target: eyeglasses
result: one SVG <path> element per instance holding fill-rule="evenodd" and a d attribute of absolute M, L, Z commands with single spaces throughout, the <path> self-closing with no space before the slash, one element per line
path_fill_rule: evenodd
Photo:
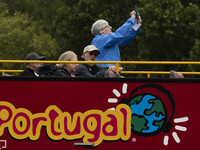
<path fill-rule="evenodd" d="M 95 55 L 96 58 L 98 55 L 98 53 L 93 52 L 89 52 L 90 55 Z"/>
<path fill-rule="evenodd" d="M 105 27 L 100 30 L 102 30 L 106 28 L 113 28 L 111 26 L 107 25 Z"/>

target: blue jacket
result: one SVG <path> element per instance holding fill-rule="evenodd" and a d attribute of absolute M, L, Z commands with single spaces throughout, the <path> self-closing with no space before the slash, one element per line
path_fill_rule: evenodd
<path fill-rule="evenodd" d="M 101 53 L 97 58 L 96 60 L 99 61 L 120 61 L 120 54 L 119 47 L 122 46 L 130 44 L 135 37 L 140 33 L 140 29 L 139 28 L 136 32 L 132 27 L 135 23 L 135 21 L 133 18 L 129 18 L 125 23 L 114 32 L 110 33 L 111 34 L 95 35 L 95 36 L 91 43 L 91 44 L 96 46 L 99 50 Z M 101 66 L 106 67 L 110 66 L 112 64 L 100 64 Z"/>

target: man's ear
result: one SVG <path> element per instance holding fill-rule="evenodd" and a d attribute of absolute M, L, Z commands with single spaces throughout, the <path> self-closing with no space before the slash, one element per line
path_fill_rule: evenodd
<path fill-rule="evenodd" d="M 102 34 L 105 34 L 103 30 L 102 30 L 98 33 Z"/>

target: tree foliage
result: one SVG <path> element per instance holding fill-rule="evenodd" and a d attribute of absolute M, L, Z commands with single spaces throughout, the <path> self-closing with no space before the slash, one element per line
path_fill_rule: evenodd
<path fill-rule="evenodd" d="M 49 58 L 54 58 L 56 51 L 59 47 L 58 47 L 55 39 L 52 39 L 52 37 L 39 28 L 39 26 L 37 22 L 32 21 L 28 14 L 23 14 L 19 12 L 15 12 L 13 16 L 12 16 L 8 14 L 8 10 L 4 7 L 5 10 L 1 13 L 0 18 L 0 49 L 0 59 L 9 59 L 7 60 L 19 59 L 23 60 L 24 58 L 28 53 L 33 51 L 38 53 L 42 55 L 46 55 Z"/>
<path fill-rule="evenodd" d="M 47 0 L 0 0 L 0 32 L 0 59 L 23 59 L 26 54 L 31 51 L 35 51 L 41 54 L 46 55 L 48 59 L 58 60 L 57 59 L 61 53 L 67 50 L 72 50 L 80 57 L 83 49 L 86 45 L 90 44 L 93 37 L 90 31 L 92 23 L 99 19 L 106 19 L 112 27 L 114 31 L 126 21 L 130 17 L 129 13 L 136 3 L 143 21 L 141 28 L 142 32 L 130 45 L 120 48 L 121 56 L 122 60 L 136 60 L 185 61 L 198 61 L 200 52 L 200 8 L 199 10 L 200 2 L 197 0 L 190 0 L 186 1 L 182 0 L 137 0 L 133 1 L 129 0 L 119 1 L 109 0 L 73 0 L 69 1 L 65 0 L 59 0 L 55 1 Z M 170 68 L 170 66 L 155 65 L 149 69 L 162 70 L 167 70 L 176 69 L 185 71 L 194 70 L 198 71 L 198 68 L 187 66 L 172 66 L 175 68 Z M 128 66 L 124 66 L 126 70 L 148 70 L 146 66 L 139 65 L 139 66 L 130 65 Z"/>

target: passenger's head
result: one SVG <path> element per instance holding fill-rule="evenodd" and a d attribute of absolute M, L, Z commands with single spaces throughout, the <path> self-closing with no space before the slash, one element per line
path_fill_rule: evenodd
<path fill-rule="evenodd" d="M 77 56 L 73 51 L 68 51 L 64 52 L 59 58 L 58 61 L 78 61 Z M 61 67 L 67 70 L 69 74 L 70 72 L 70 74 L 74 72 L 75 72 L 78 65 L 79 64 L 73 64 L 61 63 L 60 66 Z"/>
<path fill-rule="evenodd" d="M 41 56 L 34 52 L 32 52 L 28 54 L 25 58 L 25 60 L 44 60 L 45 58 L 45 56 Z M 40 65 L 41 67 L 42 63 L 27 63 L 26 67 L 31 69 L 35 71 L 34 72 L 38 73 L 38 70 L 37 70 Z"/>
<path fill-rule="evenodd" d="M 100 52 L 94 45 L 89 45 L 85 47 L 83 51 L 83 57 L 85 61 L 95 61 L 97 56 L 101 53 Z"/>
<path fill-rule="evenodd" d="M 98 20 L 94 23 L 93 24 L 91 29 L 91 33 L 94 35 L 106 34 L 110 34 L 112 31 L 112 27 L 110 26 L 109 25 L 107 21 L 105 20 L 101 20 L 103 19 L 99 20 Z"/>

